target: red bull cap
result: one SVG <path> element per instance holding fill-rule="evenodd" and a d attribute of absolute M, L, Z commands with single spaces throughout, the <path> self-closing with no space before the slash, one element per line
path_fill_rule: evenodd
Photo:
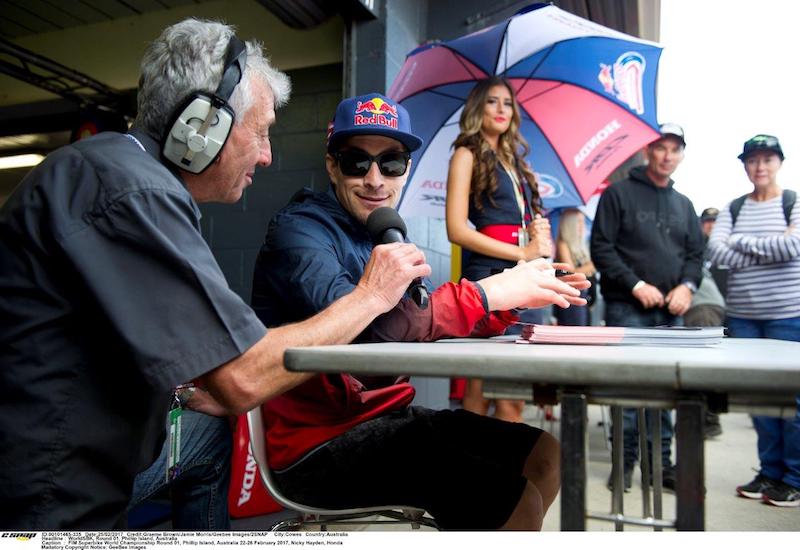
<path fill-rule="evenodd" d="M 334 151 L 344 138 L 356 135 L 380 135 L 392 138 L 400 142 L 410 151 L 414 151 L 422 145 L 423 140 L 412 133 L 410 117 L 407 111 L 403 106 L 382 94 L 373 93 L 345 99 L 338 105 L 334 118 L 329 126 L 327 140 L 327 151 Z"/>

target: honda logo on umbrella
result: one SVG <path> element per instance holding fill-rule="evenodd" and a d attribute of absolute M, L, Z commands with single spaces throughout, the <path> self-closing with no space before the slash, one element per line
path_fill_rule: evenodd
<path fill-rule="evenodd" d="M 586 160 L 597 147 L 611 136 L 615 132 L 621 128 L 620 123 L 615 119 L 614 119 L 602 128 L 586 142 L 580 150 L 574 157 L 575 168 L 579 168 L 585 159 Z"/>

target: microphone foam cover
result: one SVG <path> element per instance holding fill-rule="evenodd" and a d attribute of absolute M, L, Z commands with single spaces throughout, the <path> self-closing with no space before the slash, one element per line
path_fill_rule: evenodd
<path fill-rule="evenodd" d="M 405 223 L 396 210 L 390 207 L 380 207 L 373 211 L 368 217 L 366 221 L 366 227 L 374 243 L 381 243 L 384 232 L 389 229 L 395 229 L 401 232 L 404 238 L 407 236 L 407 228 Z"/>

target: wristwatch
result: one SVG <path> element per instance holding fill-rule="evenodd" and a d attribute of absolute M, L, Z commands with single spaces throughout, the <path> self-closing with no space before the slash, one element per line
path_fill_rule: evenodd
<path fill-rule="evenodd" d="M 187 385 L 176 389 L 175 395 L 179 403 L 181 408 L 187 408 L 188 404 L 195 392 L 197 388 L 192 385 Z"/>
<path fill-rule="evenodd" d="M 687 280 L 680 283 L 685 286 L 690 290 L 692 294 L 696 293 L 698 289 L 696 284 L 691 281 Z"/>

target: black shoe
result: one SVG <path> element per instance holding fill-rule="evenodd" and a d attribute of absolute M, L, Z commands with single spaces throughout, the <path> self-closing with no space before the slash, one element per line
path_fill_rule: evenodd
<path fill-rule="evenodd" d="M 624 492 L 626 493 L 630 492 L 632 485 L 633 470 L 633 466 L 627 466 L 627 464 L 624 468 L 623 478 L 624 476 Z M 613 470 L 610 474 L 607 483 L 608 490 L 613 492 Z"/>
<path fill-rule="evenodd" d="M 763 498 L 765 491 L 776 486 L 779 482 L 766 477 L 759 473 L 752 481 L 744 485 L 736 487 L 737 493 L 742 497 L 759 500 Z"/>
<path fill-rule="evenodd" d="M 722 430 L 719 419 L 719 415 L 711 412 L 707 412 L 705 416 L 703 431 L 704 439 L 718 436 L 722 434 Z"/>
<path fill-rule="evenodd" d="M 800 489 L 791 486 L 781 481 L 777 481 L 773 486 L 768 488 L 763 491 L 763 500 L 767 503 L 777 506 L 784 507 L 800 507 Z"/>
<path fill-rule="evenodd" d="M 676 475 L 675 466 L 670 464 L 662 466 L 662 488 L 664 491 L 675 492 L 676 482 Z M 652 479 L 650 485 L 653 486 Z"/>
<path fill-rule="evenodd" d="M 676 474 L 674 465 L 666 465 L 663 467 L 662 478 L 662 486 L 665 491 L 670 491 L 674 493 L 676 486 Z"/>
<path fill-rule="evenodd" d="M 722 434 L 722 430 L 721 425 L 717 424 L 706 424 L 703 429 L 703 433 L 704 439 L 707 439 L 719 436 Z"/>

